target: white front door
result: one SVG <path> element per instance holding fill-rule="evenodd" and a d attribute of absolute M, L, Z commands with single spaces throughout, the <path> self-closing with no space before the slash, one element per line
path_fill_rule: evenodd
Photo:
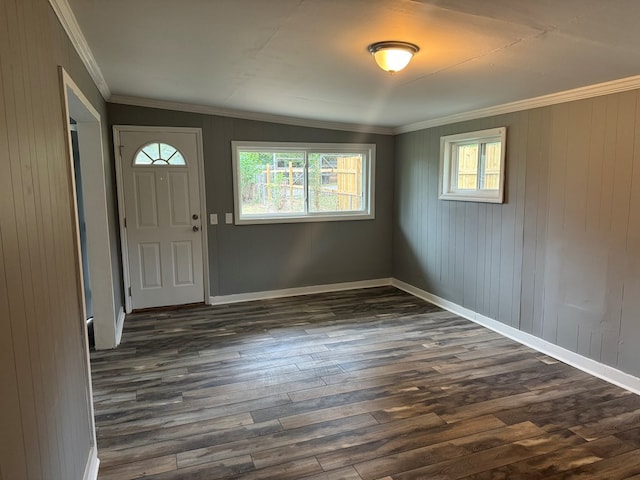
<path fill-rule="evenodd" d="M 200 137 L 196 131 L 163 131 L 155 129 L 144 129 L 137 131 L 132 126 L 130 130 L 119 130 L 119 143 L 122 178 L 127 255 L 132 309 L 203 302 L 204 296 L 202 213 L 201 209 L 199 167 Z"/>

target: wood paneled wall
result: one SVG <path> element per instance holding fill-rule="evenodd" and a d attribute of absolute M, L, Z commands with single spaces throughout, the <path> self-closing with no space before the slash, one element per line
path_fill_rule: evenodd
<path fill-rule="evenodd" d="M 32 479 L 79 479 L 83 476 L 91 446 L 92 435 L 88 399 L 89 385 L 83 320 L 79 300 L 69 163 L 67 154 L 58 65 L 63 65 L 99 111 L 104 114 L 104 103 L 46 0 L 0 0 L 0 386 L 0 478 L 13 480 Z"/>
<path fill-rule="evenodd" d="M 640 376 L 640 101 L 638 90 L 402 134 L 397 137 L 394 215 L 394 273 L 395 277 L 474 311 L 631 374 Z M 443 135 L 488 128 L 507 125 L 506 203 L 499 205 L 438 200 L 439 138 Z"/>
<path fill-rule="evenodd" d="M 220 223 L 216 226 L 208 225 L 208 231 L 211 295 L 226 295 L 384 278 L 391 275 L 391 258 L 394 137 L 389 135 L 370 134 L 286 125 L 282 124 L 108 103 L 109 122 L 113 124 L 194 127 L 202 128 L 207 214 L 217 213 Z M 249 225 L 236 226 L 224 224 L 224 213 L 233 212 L 233 184 L 231 154 L 231 140 L 295 142 L 372 143 L 376 144 L 375 220 Z"/>

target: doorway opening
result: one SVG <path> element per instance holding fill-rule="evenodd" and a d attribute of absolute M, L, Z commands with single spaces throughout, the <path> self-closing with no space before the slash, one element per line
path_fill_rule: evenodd
<path fill-rule="evenodd" d="M 77 121 L 70 116 L 69 121 L 74 171 L 75 189 L 78 223 L 78 231 L 80 243 L 80 253 L 82 266 L 85 308 L 85 317 L 88 334 L 89 348 L 95 347 L 95 338 L 93 324 L 93 316 L 92 293 L 90 280 L 86 226 L 86 213 L 84 203 L 84 194 L 83 190 L 79 146 L 77 126 Z"/>
<path fill-rule="evenodd" d="M 78 236 L 78 268 L 82 278 L 86 272 L 88 276 L 87 282 L 81 284 L 83 309 L 89 307 L 93 322 L 96 349 L 115 348 L 119 342 L 124 320 L 124 311 L 116 312 L 108 220 L 102 124 L 99 114 L 68 74 L 60 66 L 60 73 L 66 120 L 73 119 L 73 128 L 69 122 L 69 140 L 70 165 L 82 188 L 81 196 L 73 191 L 76 219 L 80 221 L 78 210 L 79 206 L 84 210 L 84 225 L 77 224 L 78 233 L 84 227 L 85 245 L 86 255 L 83 262 L 80 234 Z M 74 163 L 74 136 L 77 142 L 76 149 L 76 162 L 80 169 L 77 173 Z M 90 304 L 87 305 L 85 294 L 90 293 Z M 91 291 L 84 292 L 87 286 Z"/>

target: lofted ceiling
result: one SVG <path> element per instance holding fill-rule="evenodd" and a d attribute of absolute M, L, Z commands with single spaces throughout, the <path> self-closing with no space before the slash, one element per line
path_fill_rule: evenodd
<path fill-rule="evenodd" d="M 207 0 L 67 0 L 114 98 L 132 97 L 311 120 L 393 128 L 640 74 L 640 0 Z M 404 71 L 391 75 L 379 69 L 367 49 L 368 44 L 384 40 L 401 40 L 418 44 L 422 48 Z"/>

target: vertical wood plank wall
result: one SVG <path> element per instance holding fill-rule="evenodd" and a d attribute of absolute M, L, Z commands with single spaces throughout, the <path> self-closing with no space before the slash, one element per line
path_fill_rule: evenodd
<path fill-rule="evenodd" d="M 640 193 L 640 91 L 633 91 L 428 129 L 399 135 L 396 140 L 396 167 L 394 213 L 394 277 L 494 319 L 635 376 L 640 376 Z M 506 203 L 499 205 L 438 200 L 439 138 L 444 135 L 507 125 Z"/>
<path fill-rule="evenodd" d="M 78 298 L 69 172 L 58 66 L 63 65 L 101 114 L 105 114 L 104 103 L 46 0 L 0 0 L 0 386 L 0 477 L 6 479 L 79 479 L 83 476 L 91 445 L 90 416 L 87 402 L 88 388 L 87 365 L 84 347 L 84 325 Z"/>

